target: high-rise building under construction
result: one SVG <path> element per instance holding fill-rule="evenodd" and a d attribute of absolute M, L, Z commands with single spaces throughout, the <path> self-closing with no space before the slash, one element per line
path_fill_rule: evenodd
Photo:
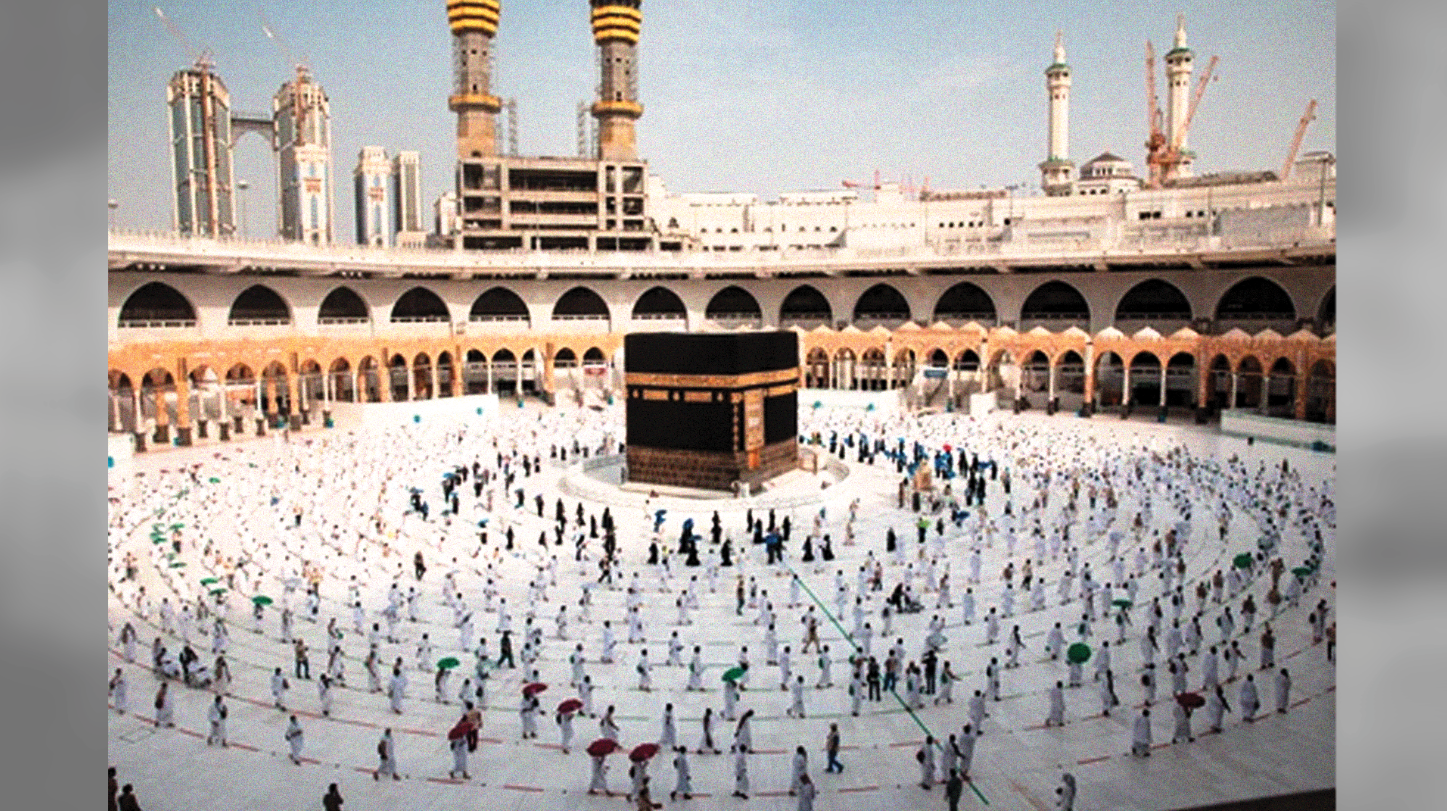
<path fill-rule="evenodd" d="M 642 19 L 639 0 L 590 0 L 591 26 L 599 49 L 600 93 L 591 110 L 599 125 L 598 153 L 590 157 L 523 157 L 499 154 L 495 118 L 503 103 L 490 87 L 490 52 L 501 21 L 499 0 L 447 0 L 448 19 L 453 37 L 454 82 L 448 105 L 457 116 L 457 191 L 460 221 L 459 247 L 470 249 L 531 249 L 648 250 L 657 246 L 647 224 L 646 163 L 638 159 L 633 123 L 643 112 L 637 101 L 636 50 Z"/>
<path fill-rule="evenodd" d="M 230 94 L 222 81 L 210 70 L 211 64 L 203 59 L 191 67 L 177 72 L 168 84 L 167 93 L 169 135 L 172 153 L 173 226 L 180 234 L 214 237 L 230 237 L 235 231 Z"/>

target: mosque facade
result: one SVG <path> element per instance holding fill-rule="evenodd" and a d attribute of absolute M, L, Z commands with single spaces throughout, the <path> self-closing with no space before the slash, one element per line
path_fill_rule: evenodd
<path fill-rule="evenodd" d="M 1107 152 L 1076 167 L 1067 144 L 1070 72 L 1060 40 L 1045 74 L 1050 113 L 1040 195 L 1022 196 L 1009 189 L 909 190 L 884 182 L 871 189 L 788 193 L 766 202 L 751 194 L 674 194 L 634 153 L 632 127 L 641 114 L 630 47 L 637 42 L 642 12 L 629 3 L 624 26 L 593 19 L 610 93 L 592 110 L 607 130 L 598 157 L 555 166 L 497 155 L 483 60 L 459 65 L 459 201 L 481 193 L 467 184 L 495 168 L 506 205 L 524 229 L 561 195 L 570 207 L 566 242 L 516 244 L 510 218 L 462 225 L 451 248 L 345 246 L 113 231 L 108 250 L 109 429 L 145 441 L 187 444 L 199 436 L 257 430 L 285 415 L 305 424 L 324 422 L 330 403 L 426 399 L 475 393 L 534 394 L 548 400 L 621 390 L 623 337 L 632 332 L 794 329 L 798 333 L 801 388 L 895 390 L 914 408 L 962 409 L 972 393 L 997 392 L 1000 406 L 1077 412 L 1175 410 L 1205 421 L 1224 408 L 1243 408 L 1290 419 L 1335 422 L 1335 170 L 1330 153 L 1307 153 L 1284 179 L 1271 172 L 1194 175 L 1191 153 L 1182 150 L 1170 176 L 1141 178 L 1129 161 Z M 1180 131 L 1191 67 L 1182 24 L 1166 61 L 1170 93 L 1165 128 Z M 493 12 L 453 31 L 465 53 L 497 28 Z M 589 189 L 553 191 L 544 182 L 559 172 L 592 173 Z M 508 249 L 469 250 L 490 240 Z"/>

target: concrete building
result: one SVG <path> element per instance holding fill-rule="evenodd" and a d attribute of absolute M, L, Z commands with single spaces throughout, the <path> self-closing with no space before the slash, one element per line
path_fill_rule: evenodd
<path fill-rule="evenodd" d="M 421 185 L 420 152 L 404 150 L 398 152 L 391 162 L 390 171 L 390 185 L 393 207 L 393 226 L 396 232 L 395 244 L 405 247 L 420 247 L 425 243 L 427 232 L 424 218 Z"/>
<path fill-rule="evenodd" d="M 396 244 L 394 237 L 394 216 L 395 208 L 391 178 L 391 165 L 384 148 L 377 146 L 366 146 L 361 149 L 354 172 L 354 189 L 355 223 L 357 244 L 379 247 L 390 247 Z"/>
<path fill-rule="evenodd" d="M 235 232 L 234 194 L 230 94 L 221 79 L 212 72 L 210 62 L 198 61 L 195 66 L 177 72 L 167 85 L 168 127 L 171 152 L 173 229 L 182 234 L 214 237 L 231 237 Z"/>
<path fill-rule="evenodd" d="M 312 244 L 330 244 L 333 240 L 331 137 L 329 102 L 322 87 L 314 82 L 306 68 L 298 65 L 295 77 L 283 84 L 273 98 L 274 143 L 277 153 L 280 231 L 284 239 Z"/>
<path fill-rule="evenodd" d="M 458 238 L 462 248 L 478 250 L 650 250 L 658 244 L 649 226 L 646 188 L 647 164 L 637 158 L 633 122 L 643 111 L 636 101 L 635 48 L 642 19 L 637 0 L 592 3 L 592 28 L 599 47 L 601 97 L 591 109 L 600 126 L 598 158 L 501 155 L 496 143 L 494 115 L 501 109 L 501 100 L 490 94 L 487 49 L 498 25 L 498 6 L 494 0 L 451 0 L 448 5 L 454 44 L 455 91 L 448 104 L 458 115 L 458 156 L 457 189 L 460 223 Z"/>
<path fill-rule="evenodd" d="M 458 233 L 460 229 L 460 219 L 458 213 L 458 202 L 456 192 L 450 190 L 442 193 L 434 204 L 434 228 L 433 235 L 446 240 L 444 245 L 452 245 L 452 240 Z"/>

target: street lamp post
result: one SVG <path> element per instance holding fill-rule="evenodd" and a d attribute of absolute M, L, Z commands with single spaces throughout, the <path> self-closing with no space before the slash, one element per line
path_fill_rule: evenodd
<path fill-rule="evenodd" d="M 245 201 L 246 197 L 245 192 L 249 189 L 250 185 L 248 181 L 244 179 L 237 179 L 236 184 L 238 189 L 241 193 L 239 197 L 241 220 L 241 228 L 243 240 L 247 239 L 247 229 L 246 206 Z"/>
<path fill-rule="evenodd" d="M 109 198 L 107 202 L 109 217 L 109 227 L 112 232 L 115 228 L 115 213 L 119 205 L 119 201 L 114 198 Z"/>

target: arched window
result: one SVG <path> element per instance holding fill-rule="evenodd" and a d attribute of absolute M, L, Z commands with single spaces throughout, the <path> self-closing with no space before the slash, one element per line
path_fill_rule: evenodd
<path fill-rule="evenodd" d="M 174 288 L 159 282 L 151 282 L 140 287 L 127 298 L 120 311 L 118 326 L 124 328 L 168 328 L 193 327 L 197 324 L 195 310 L 186 298 Z"/>
<path fill-rule="evenodd" d="M 414 287 L 401 296 L 392 309 L 390 320 L 394 323 L 445 322 L 450 320 L 448 309 L 440 297 L 428 289 L 421 287 Z"/>
<path fill-rule="evenodd" d="M 233 326 L 262 325 L 283 325 L 292 323 L 290 309 L 285 302 L 275 291 L 263 285 L 255 285 L 246 289 L 235 299 L 229 314 L 228 323 Z"/>

